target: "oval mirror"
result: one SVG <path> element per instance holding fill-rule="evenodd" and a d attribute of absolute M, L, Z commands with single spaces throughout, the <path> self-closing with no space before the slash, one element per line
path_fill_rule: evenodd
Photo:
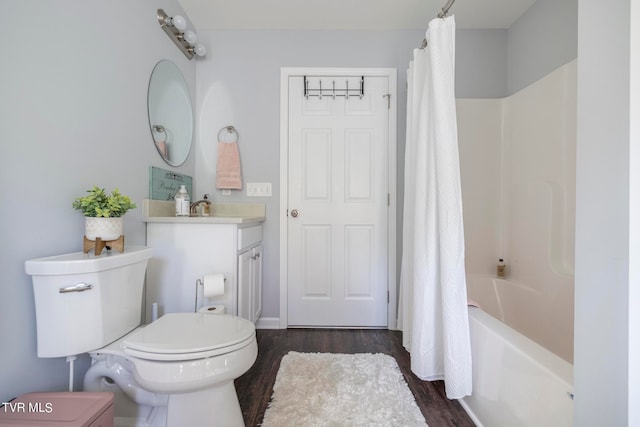
<path fill-rule="evenodd" d="M 176 65 L 168 60 L 161 60 L 154 68 L 151 75 L 148 91 L 148 112 L 150 129 L 153 142 L 165 162 L 172 166 L 179 166 L 186 160 L 191 147 L 193 132 L 193 116 L 190 95 L 185 79 Z"/>

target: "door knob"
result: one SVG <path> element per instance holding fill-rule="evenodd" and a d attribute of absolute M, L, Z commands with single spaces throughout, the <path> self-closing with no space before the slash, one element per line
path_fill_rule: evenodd
<path fill-rule="evenodd" d="M 295 218 L 296 217 L 298 217 L 299 213 L 300 212 L 296 209 L 295 209 L 291 211 L 291 216 Z"/>

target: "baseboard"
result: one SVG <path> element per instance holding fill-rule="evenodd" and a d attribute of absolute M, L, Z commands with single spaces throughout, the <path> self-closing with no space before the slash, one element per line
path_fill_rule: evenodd
<path fill-rule="evenodd" d="M 280 319 L 275 317 L 260 317 L 256 323 L 256 329 L 281 329 L 280 324 Z"/>
<path fill-rule="evenodd" d="M 276 317 L 260 317 L 255 324 L 256 329 L 287 329 L 280 326 L 280 318 Z M 400 329 L 388 327 L 389 330 L 398 330 Z M 374 327 L 370 329 L 380 329 L 380 327 Z M 328 328 L 336 328 L 336 326 L 325 327 Z M 343 327 L 346 329 L 350 329 L 352 327 Z M 364 327 L 365 330 L 369 328 Z M 324 327 L 318 327 L 320 329 Z"/>
<path fill-rule="evenodd" d="M 471 419 L 475 425 L 477 427 L 484 427 L 484 424 L 482 424 L 476 415 L 464 400 L 464 398 L 462 399 L 457 399 L 460 404 Z"/>

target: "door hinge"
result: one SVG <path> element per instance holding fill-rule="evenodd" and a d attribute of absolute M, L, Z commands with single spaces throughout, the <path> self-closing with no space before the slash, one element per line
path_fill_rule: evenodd
<path fill-rule="evenodd" d="M 387 304 L 391 303 L 390 302 L 390 293 L 388 289 L 387 294 Z"/>
<path fill-rule="evenodd" d="M 390 104 L 391 94 L 386 94 L 382 96 L 385 97 L 386 97 L 388 102 L 388 110 L 390 110 Z"/>
<path fill-rule="evenodd" d="M 387 196 L 387 205 L 390 206 L 390 193 L 388 193 Z"/>

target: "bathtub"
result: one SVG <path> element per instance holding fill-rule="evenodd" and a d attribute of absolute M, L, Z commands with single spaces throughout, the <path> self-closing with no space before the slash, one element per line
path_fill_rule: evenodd
<path fill-rule="evenodd" d="M 503 322 L 505 309 L 501 288 L 506 288 L 511 292 L 520 287 L 505 280 L 484 276 L 467 277 L 468 296 L 482 308 L 469 306 L 469 316 L 473 366 L 473 394 L 459 401 L 477 426 L 495 427 L 532 426 L 573 426 L 573 365 Z"/>

